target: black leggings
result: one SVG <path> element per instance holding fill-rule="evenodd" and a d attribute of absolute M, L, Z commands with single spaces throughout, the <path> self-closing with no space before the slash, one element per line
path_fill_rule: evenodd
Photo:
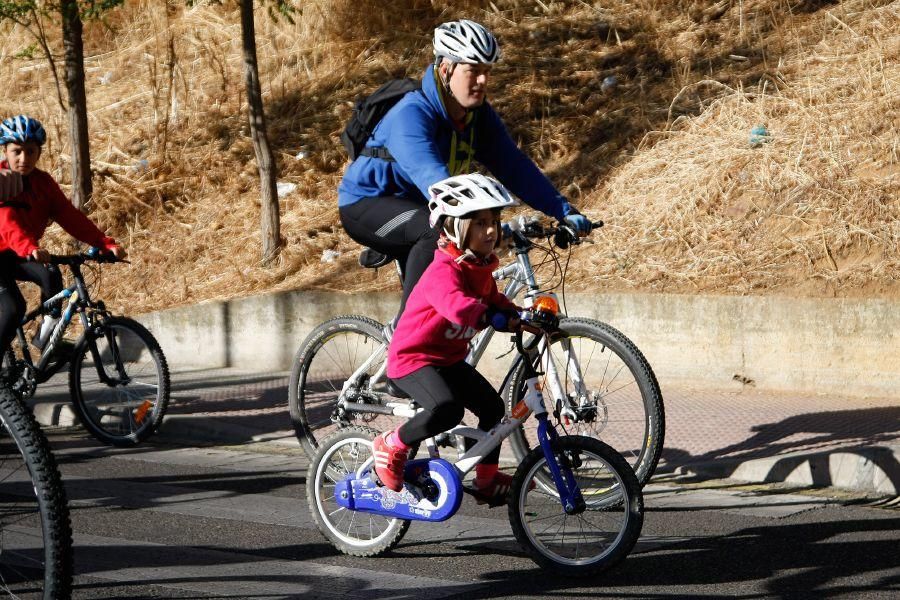
<path fill-rule="evenodd" d="M 61 272 L 55 265 L 46 266 L 35 262 L 25 262 L 10 253 L 1 253 L 0 258 L 0 351 L 5 351 L 16 335 L 16 331 L 26 311 L 26 303 L 20 291 L 16 281 L 27 281 L 37 284 L 41 289 L 41 302 L 45 301 L 62 290 L 63 284 Z"/>
<path fill-rule="evenodd" d="M 425 366 L 404 377 L 393 380 L 397 386 L 410 395 L 424 409 L 399 428 L 398 433 L 401 441 L 408 445 L 413 445 L 448 430 L 461 422 L 466 408 L 473 412 L 478 418 L 478 429 L 488 431 L 501 420 L 505 412 L 503 401 L 492 385 L 473 367 L 464 361 L 445 367 Z M 483 458 L 482 464 L 495 464 L 499 463 L 500 445 Z"/>
<path fill-rule="evenodd" d="M 410 292 L 433 259 L 439 236 L 438 232 L 429 226 L 429 210 L 423 202 L 403 197 L 392 196 L 384 197 L 366 198 L 338 209 L 342 225 L 353 240 L 399 260 L 403 279 L 403 294 L 398 315 L 402 313 Z"/>

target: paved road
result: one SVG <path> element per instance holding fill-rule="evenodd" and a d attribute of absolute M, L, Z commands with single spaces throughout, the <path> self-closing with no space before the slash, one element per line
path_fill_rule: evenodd
<path fill-rule="evenodd" d="M 606 598 L 719 597 L 760 598 L 896 598 L 900 588 L 900 570 L 896 550 L 900 545 L 900 511 L 889 506 L 860 506 L 843 504 L 858 497 L 800 494 L 774 486 L 741 487 L 724 481 L 690 484 L 664 480 L 646 488 L 647 513 L 642 537 L 633 554 L 621 566 L 597 579 L 573 581 L 546 575 L 520 551 L 512 535 L 505 510 L 480 507 L 467 498 L 459 515 L 444 524 L 414 524 L 400 546 L 387 557 L 362 559 L 339 555 L 315 529 L 303 498 L 305 458 L 290 449 L 261 443 L 243 447 L 194 447 L 151 444 L 127 451 L 98 447 L 93 441 L 71 431 L 52 435 L 70 499 L 75 534 L 77 578 L 74 598 L 268 598 Z"/>
<path fill-rule="evenodd" d="M 832 468 L 833 457 L 848 456 L 855 476 L 894 484 L 900 481 L 894 449 L 900 429 L 897 401 L 886 399 L 846 399 L 823 396 L 801 398 L 740 389 L 717 391 L 664 387 L 668 419 L 666 449 L 658 476 L 645 491 L 647 512 L 642 539 L 623 565 L 597 579 L 574 581 L 547 576 L 522 553 L 513 538 L 505 510 L 478 507 L 467 498 L 459 515 L 444 524 L 414 524 L 400 546 L 385 558 L 359 559 L 339 555 L 314 528 L 302 491 L 307 462 L 288 428 L 285 374 L 251 374 L 229 371 L 181 373 L 175 377 L 172 409 L 161 433 L 148 444 L 128 451 L 102 447 L 75 428 L 51 433 L 71 501 L 77 554 L 75 598 L 579 598 L 737 597 L 742 598 L 897 598 L 900 593 L 900 515 L 897 504 L 883 493 L 851 494 L 833 489 L 815 495 L 785 484 L 744 485 L 724 480 L 702 481 L 710 475 L 752 474 L 750 466 L 764 464 L 760 480 L 810 473 L 826 484 L 843 475 Z M 64 421 L 65 385 L 51 382 L 40 390 L 35 409 Z M 866 475 L 861 462 L 873 465 Z M 883 452 L 878 462 L 866 458 Z"/>

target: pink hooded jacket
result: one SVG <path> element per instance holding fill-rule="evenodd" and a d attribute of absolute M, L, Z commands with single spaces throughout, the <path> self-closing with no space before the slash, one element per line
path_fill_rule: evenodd
<path fill-rule="evenodd" d="M 403 377 L 424 366 L 447 366 L 464 360 L 468 352 L 468 342 L 477 332 L 485 327 L 484 314 L 490 305 L 500 309 L 517 309 L 515 305 L 497 289 L 492 273 L 500 263 L 494 254 L 483 262 L 466 259 L 457 262 L 460 252 L 455 246 L 435 250 L 435 257 L 412 291 L 395 330 L 389 347 L 387 375 L 392 379 Z"/>

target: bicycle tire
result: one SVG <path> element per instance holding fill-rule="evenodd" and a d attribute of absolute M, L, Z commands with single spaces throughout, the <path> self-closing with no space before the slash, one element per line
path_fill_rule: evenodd
<path fill-rule="evenodd" d="M 639 349 L 622 333 L 602 321 L 580 318 L 564 318 L 560 324 L 560 333 L 554 336 L 551 349 L 560 348 L 563 341 L 570 341 L 579 364 L 582 377 L 592 397 L 578 412 L 580 420 L 563 428 L 564 432 L 600 439 L 620 452 L 632 466 L 641 486 L 645 486 L 656 469 L 664 444 L 665 420 L 663 398 L 653 370 Z M 509 371 L 505 396 L 508 412 L 524 394 L 525 364 L 520 356 Z M 510 435 L 510 443 L 517 460 L 521 461 L 537 445 L 533 427 L 526 430 L 524 424 Z M 558 351 L 553 353 L 558 370 L 564 376 L 564 386 L 569 397 L 573 396 L 573 385 Z M 547 406 L 551 414 L 555 407 Z M 545 382 L 544 390 L 550 389 Z"/>
<path fill-rule="evenodd" d="M 48 442 L 30 410 L 8 389 L 4 387 L 0 389 L 0 482 L 0 591 L 17 598 L 21 593 L 33 598 L 35 589 L 39 587 L 43 599 L 58 599 L 69 598 L 71 593 L 73 561 L 71 525 L 66 497 L 59 472 Z"/>
<path fill-rule="evenodd" d="M 320 531 L 333 546 L 344 554 L 362 557 L 376 556 L 386 552 L 398 544 L 410 526 L 410 520 L 387 517 L 370 513 L 352 511 L 339 506 L 334 497 L 334 484 L 342 477 L 357 469 L 372 456 L 371 440 L 380 432 L 367 427 L 351 426 L 340 430 L 323 440 L 310 465 L 307 476 L 306 492 L 309 508 Z"/>
<path fill-rule="evenodd" d="M 366 425 L 381 431 L 392 429 L 405 422 L 405 418 L 385 414 L 350 412 L 335 416 L 344 383 L 383 343 L 382 325 L 373 319 L 352 315 L 344 315 L 325 321 L 314 329 L 300 346 L 293 363 L 290 377 L 288 403 L 291 418 L 296 437 L 309 457 L 313 457 L 323 439 L 336 431 L 354 424 Z M 384 357 L 372 365 L 365 373 L 370 376 L 383 364 Z"/>
<path fill-rule="evenodd" d="M 564 436 L 552 441 L 551 448 L 558 465 L 565 458 L 585 500 L 584 512 L 572 515 L 565 513 L 555 486 L 549 490 L 538 481 L 550 476 L 543 450 L 538 448 L 529 453 L 518 467 L 510 490 L 509 517 L 515 537 L 535 562 L 544 568 L 566 575 L 581 577 L 595 575 L 609 569 L 625 558 L 633 548 L 641 532 L 643 521 L 643 500 L 640 485 L 631 467 L 618 452 L 596 439 L 583 436 Z"/>
<path fill-rule="evenodd" d="M 160 427 L 170 401 L 170 377 L 166 359 L 157 341 L 145 327 L 135 320 L 125 317 L 109 317 L 98 327 L 87 331 L 77 342 L 70 363 L 69 382 L 75 413 L 88 432 L 99 441 L 118 447 L 135 446 L 156 432 Z M 118 351 L 129 380 L 123 385 L 110 385 L 100 380 L 90 347 L 90 341 L 96 342 L 106 375 L 114 375 L 115 382 L 120 380 L 112 355 L 109 334 L 114 332 Z"/>

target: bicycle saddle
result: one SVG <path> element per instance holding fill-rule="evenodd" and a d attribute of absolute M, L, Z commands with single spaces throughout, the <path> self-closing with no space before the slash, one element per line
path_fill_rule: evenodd
<path fill-rule="evenodd" d="M 378 268 L 387 265 L 394 259 L 388 255 L 379 252 L 371 248 L 365 248 L 361 251 L 358 259 L 359 265 L 365 268 Z"/>

